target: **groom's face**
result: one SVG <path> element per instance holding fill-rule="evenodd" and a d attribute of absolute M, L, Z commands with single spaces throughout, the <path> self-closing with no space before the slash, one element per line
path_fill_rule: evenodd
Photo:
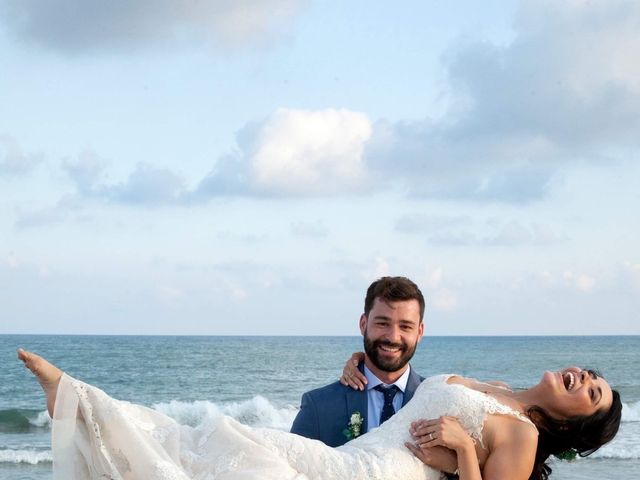
<path fill-rule="evenodd" d="M 364 340 L 365 353 L 371 363 L 378 369 L 384 372 L 395 372 L 403 370 L 413 355 L 417 345 L 423 334 L 423 324 L 420 318 L 420 307 L 417 300 L 412 300 L 393 302 L 388 303 L 376 297 L 373 307 L 368 316 L 362 315 L 360 322 L 360 327 Z"/>

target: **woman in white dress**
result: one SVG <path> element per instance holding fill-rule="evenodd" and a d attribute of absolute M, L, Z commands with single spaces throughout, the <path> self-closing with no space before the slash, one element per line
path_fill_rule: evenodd
<path fill-rule="evenodd" d="M 544 462 L 549 455 L 573 448 L 582 455 L 592 452 L 613 438 L 619 426 L 621 411 L 620 397 L 603 379 L 592 372 L 573 367 L 557 372 L 545 372 L 540 382 L 528 390 L 512 392 L 454 375 L 443 375 L 426 379 L 406 406 L 381 426 L 335 450 L 319 442 L 277 430 L 249 428 L 223 415 L 197 428 L 182 426 L 154 410 L 113 399 L 100 390 L 70 377 L 37 355 L 19 349 L 18 356 L 35 375 L 45 391 L 48 410 L 53 419 L 52 430 L 55 479 L 172 480 L 247 480 L 251 479 L 296 480 L 368 480 L 372 479 L 435 480 L 441 478 L 440 472 L 424 464 L 418 457 L 428 462 L 428 447 L 442 446 L 456 452 L 460 480 L 509 480 L 545 479 L 549 472 Z"/>

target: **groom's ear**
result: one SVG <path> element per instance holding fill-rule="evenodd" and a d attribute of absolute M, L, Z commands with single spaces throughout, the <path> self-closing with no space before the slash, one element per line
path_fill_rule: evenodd
<path fill-rule="evenodd" d="M 363 313 L 360 318 L 359 324 L 361 333 L 364 337 L 365 334 L 367 322 L 367 316 Z"/>
<path fill-rule="evenodd" d="M 419 343 L 424 333 L 424 321 L 422 321 L 419 323 L 418 332 L 418 338 L 417 340 Z"/>

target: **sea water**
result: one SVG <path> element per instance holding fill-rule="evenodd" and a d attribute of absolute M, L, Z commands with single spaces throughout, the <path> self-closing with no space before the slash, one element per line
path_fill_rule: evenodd
<path fill-rule="evenodd" d="M 195 426 L 220 411 L 250 425 L 288 430 L 297 412 L 300 396 L 304 391 L 335 381 L 351 353 L 362 348 L 361 337 L 171 337 L 149 336 L 38 336 L 0 335 L 0 480 L 42 480 L 51 478 L 50 423 L 44 407 L 44 395 L 35 380 L 16 358 L 16 349 L 21 346 L 41 354 L 73 376 L 101 388 L 114 397 L 155 408 L 183 423 Z M 411 364 L 423 376 L 454 372 L 484 380 L 502 379 L 515 388 L 523 388 L 537 382 L 544 370 L 557 370 L 569 365 L 598 369 L 621 394 L 624 403 L 622 428 L 616 439 L 590 457 L 572 462 L 553 462 L 553 480 L 640 478 L 640 336 L 612 337 L 424 337 Z"/>

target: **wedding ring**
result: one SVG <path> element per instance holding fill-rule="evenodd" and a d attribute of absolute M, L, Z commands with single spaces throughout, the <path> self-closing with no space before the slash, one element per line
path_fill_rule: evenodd
<path fill-rule="evenodd" d="M 434 439 L 433 433 L 430 433 L 429 435 L 429 439 L 430 441 Z"/>

